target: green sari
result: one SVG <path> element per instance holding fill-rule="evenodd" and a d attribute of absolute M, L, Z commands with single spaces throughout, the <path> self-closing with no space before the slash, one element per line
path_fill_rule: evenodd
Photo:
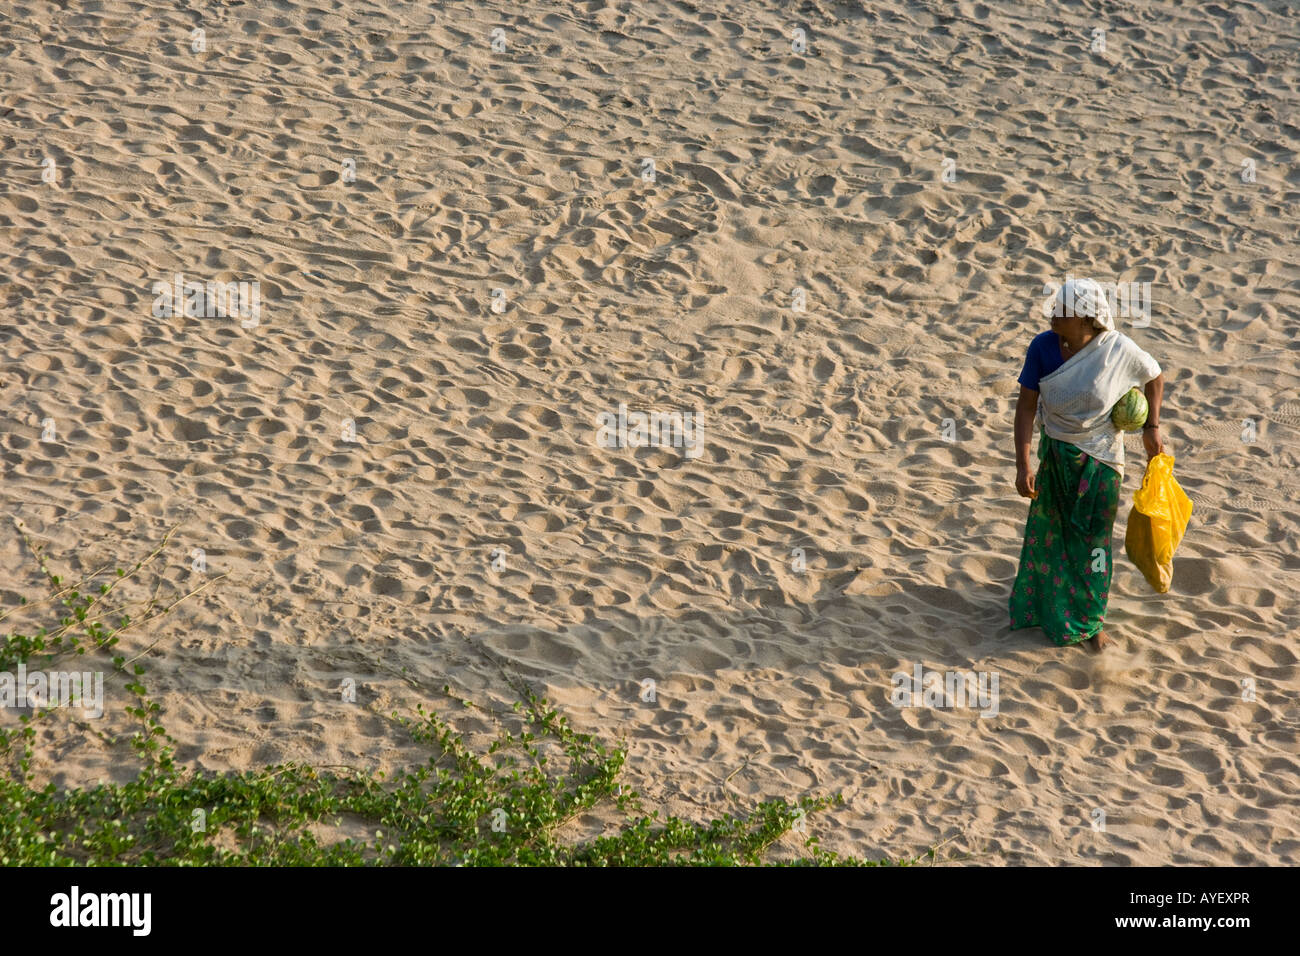
<path fill-rule="evenodd" d="M 1018 572 L 1009 603 L 1011 629 L 1040 626 L 1057 646 L 1073 645 L 1089 639 L 1102 629 L 1112 576 L 1112 534 L 1121 491 L 1121 476 L 1116 470 L 1081 451 L 1078 447 L 1052 438 L 1040 431 L 1040 462 L 1035 484 L 1037 495 L 1030 505 Z"/>

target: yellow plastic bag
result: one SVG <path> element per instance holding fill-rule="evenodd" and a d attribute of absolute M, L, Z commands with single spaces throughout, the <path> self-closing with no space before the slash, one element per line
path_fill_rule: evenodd
<path fill-rule="evenodd" d="M 1173 556 L 1186 531 L 1193 508 L 1192 503 L 1173 477 L 1174 456 L 1161 454 L 1149 460 L 1141 488 L 1134 494 L 1134 504 L 1129 516 L 1125 540 L 1126 553 L 1156 592 L 1165 594 L 1170 588 L 1173 571 Z"/>

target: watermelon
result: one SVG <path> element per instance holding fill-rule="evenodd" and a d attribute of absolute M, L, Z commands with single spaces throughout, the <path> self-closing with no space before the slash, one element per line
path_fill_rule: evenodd
<path fill-rule="evenodd" d="M 1132 388 L 1116 403 L 1111 412 L 1111 420 L 1115 427 L 1121 432 L 1131 432 L 1140 430 L 1146 422 L 1148 414 L 1148 405 L 1143 393 L 1136 388 Z"/>

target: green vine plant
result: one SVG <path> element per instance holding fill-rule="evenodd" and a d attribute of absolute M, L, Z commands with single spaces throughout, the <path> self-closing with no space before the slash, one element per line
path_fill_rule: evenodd
<path fill-rule="evenodd" d="M 69 585 L 50 570 L 44 551 L 18 523 L 18 531 L 50 588 L 46 597 L 0 610 L 0 621 L 43 612 L 47 623 L 0 636 L 0 671 L 49 667 L 74 655 L 106 655 L 131 701 L 123 710 L 139 727 L 128 739 L 137 774 L 129 782 L 62 788 L 38 786 L 32 757 L 39 727 L 50 718 L 50 706 L 0 717 L 0 866 L 151 865 L 643 866 L 658 865 L 912 865 L 921 859 L 868 861 L 823 850 L 817 837 L 796 838 L 798 858 L 773 861 L 772 847 L 818 812 L 843 800 L 840 795 L 766 801 L 746 815 L 727 814 L 702 824 L 645 810 L 641 797 L 619 781 L 628 747 L 608 747 L 590 734 L 581 733 L 522 680 L 512 679 L 516 733 L 501 725 L 485 752 L 475 752 L 438 712 L 419 703 L 412 716 L 386 715 L 431 753 L 426 763 L 386 776 L 380 771 L 289 763 L 224 775 L 183 767 L 175 759 L 177 743 L 162 726 L 160 705 L 149 697 L 139 661 L 158 641 L 130 659 L 116 650 L 125 631 L 142 629 L 218 578 L 167 602 L 155 595 L 135 608 L 118 598 L 120 583 L 141 576 L 165 550 L 174 528 L 151 554 L 127 569 L 104 567 Z M 96 735 L 111 748 L 124 741 L 74 719 L 60 746 L 69 751 Z M 573 837 L 568 823 L 605 815 L 602 834 Z M 473 705 L 443 686 L 443 705 Z M 331 838 L 347 826 L 360 835 Z"/>

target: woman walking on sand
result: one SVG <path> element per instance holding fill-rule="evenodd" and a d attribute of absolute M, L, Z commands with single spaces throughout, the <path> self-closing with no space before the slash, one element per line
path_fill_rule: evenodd
<path fill-rule="evenodd" d="M 1123 438 L 1110 419 L 1111 409 L 1131 387 L 1144 387 L 1149 409 L 1142 440 L 1149 460 L 1163 450 L 1158 426 L 1164 375 L 1156 361 L 1116 328 L 1102 286 L 1090 279 L 1069 280 L 1058 292 L 1050 330 L 1032 339 L 1021 375 L 1014 425 L 1018 493 L 1031 500 L 1018 571 L 1009 603 L 1011 629 L 1040 626 L 1058 647 L 1086 642 L 1097 652 L 1110 642 L 1103 629 L 1112 575 L 1112 535 L 1123 478 Z M 1036 419 L 1040 429 L 1039 466 L 1036 474 L 1030 469 L 1030 445 Z"/>

